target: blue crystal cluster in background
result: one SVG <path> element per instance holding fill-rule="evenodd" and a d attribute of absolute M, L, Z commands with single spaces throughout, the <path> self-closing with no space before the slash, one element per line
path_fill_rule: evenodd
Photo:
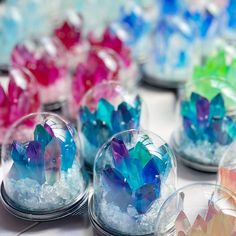
<path fill-rule="evenodd" d="M 127 210 L 130 205 L 134 207 L 139 214 L 145 214 L 150 208 L 154 201 L 160 197 L 161 193 L 161 187 L 162 183 L 168 176 L 172 166 L 170 157 L 167 151 L 167 145 L 165 144 L 156 149 L 151 139 L 146 134 L 136 144 L 133 148 L 128 149 L 123 141 L 114 137 L 111 142 L 111 147 L 112 163 L 105 166 L 102 173 L 102 178 L 106 191 L 105 197 L 107 202 L 110 202 L 119 207 L 121 211 L 127 212 Z"/>
<path fill-rule="evenodd" d="M 106 99 L 102 98 L 98 101 L 97 108 L 94 112 L 91 112 L 87 106 L 82 106 L 79 111 L 80 127 L 80 132 L 82 144 L 83 154 L 85 161 L 92 165 L 96 154 L 99 148 L 113 135 L 117 133 L 125 130 L 134 129 L 138 129 L 140 125 L 141 105 L 141 101 L 139 96 L 137 96 L 134 103 L 134 106 L 129 105 L 127 102 L 123 102 L 118 105 L 117 109 L 110 103 Z"/>
<path fill-rule="evenodd" d="M 151 27 L 151 21 L 147 19 L 142 8 L 138 5 L 133 2 L 126 6 L 121 6 L 120 11 L 119 19 L 113 23 L 111 25 L 111 29 L 126 43 L 130 46 L 132 46 L 138 43 L 141 38 L 143 37 L 150 31 Z"/>
<path fill-rule="evenodd" d="M 185 134 L 195 143 L 200 140 L 201 141 L 206 140 L 210 143 L 217 143 L 221 145 L 227 145 L 236 139 L 236 122 L 231 117 L 227 115 L 227 110 L 226 110 L 223 97 L 221 93 L 219 93 L 210 100 L 210 101 L 205 97 L 193 92 L 190 97 L 190 101 L 183 101 L 181 104 L 181 114 L 183 118 L 183 122 L 184 130 Z"/>
<path fill-rule="evenodd" d="M 73 134 L 68 127 L 64 124 L 55 123 L 53 120 L 47 120 L 43 125 L 39 124 L 36 127 L 34 131 L 34 140 L 26 143 L 21 143 L 17 141 L 13 141 L 10 152 L 13 162 L 10 172 L 9 176 L 16 180 L 25 179 L 27 178 L 36 180 L 40 184 L 46 183 L 52 186 L 60 177 L 61 171 L 68 171 L 72 167 L 76 154 L 76 145 L 74 141 Z"/>

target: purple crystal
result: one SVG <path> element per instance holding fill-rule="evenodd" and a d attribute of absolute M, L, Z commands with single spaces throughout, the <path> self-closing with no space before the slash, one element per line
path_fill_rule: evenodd
<path fill-rule="evenodd" d="M 36 180 L 41 184 L 45 182 L 44 167 L 44 161 L 42 148 L 40 142 L 36 141 L 31 141 L 28 146 L 26 150 L 26 154 L 28 162 L 28 170 L 30 174 L 31 178 Z"/>
<path fill-rule="evenodd" d="M 200 97 L 196 104 L 197 116 L 197 117 L 200 122 L 204 122 L 208 120 L 210 108 L 210 104 L 208 100 L 206 98 L 202 97 Z"/>
<path fill-rule="evenodd" d="M 115 162 L 118 163 L 119 163 L 125 158 L 129 156 L 129 154 L 127 149 L 123 141 L 115 138 L 113 138 L 111 144 L 113 157 Z"/>

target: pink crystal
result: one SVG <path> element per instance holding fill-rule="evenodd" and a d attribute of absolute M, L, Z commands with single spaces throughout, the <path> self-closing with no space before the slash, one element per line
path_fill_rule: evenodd
<path fill-rule="evenodd" d="M 23 116 L 33 112 L 37 112 L 40 108 L 39 93 L 38 95 L 37 85 L 33 79 L 27 74 L 23 71 L 16 69 L 12 69 L 16 72 L 17 80 L 14 74 L 10 70 L 10 74 L 5 77 L 1 78 L 0 83 L 0 133 L 1 131 L 0 138 L 0 144 L 2 140 L 7 128 L 15 121 Z"/>
<path fill-rule="evenodd" d="M 193 229 L 202 230 L 205 232 L 207 231 L 207 225 L 206 221 L 201 217 L 203 216 L 198 215 L 193 225 Z"/>
<path fill-rule="evenodd" d="M 191 225 L 186 215 L 183 211 L 180 211 L 180 212 L 177 218 L 176 217 L 175 226 L 177 232 L 185 232 L 183 233 L 187 234 L 191 227 Z"/>
<path fill-rule="evenodd" d="M 58 65 L 60 64 L 56 62 L 60 59 L 55 56 L 51 55 L 44 49 L 39 53 L 36 48 L 35 51 L 31 51 L 26 45 L 20 44 L 13 49 L 12 53 L 11 58 L 13 65 L 20 65 L 25 67 L 30 70 L 37 80 L 39 84 L 46 87 L 51 85 L 55 83 L 57 80 L 62 78 L 65 76 L 66 70 L 65 65 Z"/>
<path fill-rule="evenodd" d="M 209 203 L 208 210 L 206 216 L 206 220 L 205 218 L 206 222 L 209 222 L 218 212 L 214 206 L 214 203 L 210 202 Z"/>
<path fill-rule="evenodd" d="M 54 30 L 54 34 L 60 41 L 65 47 L 68 50 L 81 43 L 82 21 L 81 17 L 78 14 L 77 16 L 77 21 L 75 22 L 70 21 L 69 19 L 64 21 L 61 25 Z"/>
<path fill-rule="evenodd" d="M 130 50 L 125 44 L 118 36 L 111 32 L 111 30 L 107 29 L 106 29 L 103 34 L 102 38 L 100 40 L 95 37 L 91 31 L 88 36 L 88 41 L 89 41 L 91 45 L 96 46 L 109 48 L 113 50 L 119 55 L 123 62 L 126 67 L 128 67 L 130 66 L 132 61 L 131 58 L 131 52 Z"/>
<path fill-rule="evenodd" d="M 100 83 L 104 80 L 116 80 L 118 77 L 119 67 L 119 63 L 117 58 L 109 53 L 106 49 L 102 49 L 97 51 L 95 50 L 91 50 L 88 52 L 88 56 L 85 62 L 78 65 L 76 69 L 74 78 L 72 84 L 72 94 L 77 103 L 79 103 L 81 99 L 88 89 L 89 89 L 95 85 Z"/>

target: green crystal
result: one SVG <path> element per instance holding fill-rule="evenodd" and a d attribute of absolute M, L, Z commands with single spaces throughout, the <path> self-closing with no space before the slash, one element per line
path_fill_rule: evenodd
<path fill-rule="evenodd" d="M 42 149 L 46 149 L 45 148 L 48 144 L 51 141 L 52 137 L 47 131 L 41 124 L 38 124 L 35 129 L 34 134 L 34 140 L 37 141 L 41 144 Z"/>

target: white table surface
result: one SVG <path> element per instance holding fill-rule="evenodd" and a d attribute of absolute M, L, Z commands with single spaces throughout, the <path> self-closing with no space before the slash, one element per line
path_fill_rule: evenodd
<path fill-rule="evenodd" d="M 45 235 L 50 236 L 67 235 L 74 236 L 72 235 L 81 236 L 91 236 L 95 235 L 87 217 L 70 217 L 62 220 L 46 223 L 32 223 L 18 219 L 8 213 L 0 203 L 0 236 L 17 235 L 34 235 L 40 236 Z M 168 142 L 176 122 L 176 102 L 174 93 L 145 87 L 140 89 L 140 93 L 144 100 L 149 110 L 149 129 L 160 136 Z M 195 171 L 188 168 L 179 163 L 178 164 L 178 186 L 180 187 L 195 182 L 215 182 L 216 178 L 216 174 L 208 174 Z M 0 173 L 2 173 L 2 169 L 0 167 Z"/>

